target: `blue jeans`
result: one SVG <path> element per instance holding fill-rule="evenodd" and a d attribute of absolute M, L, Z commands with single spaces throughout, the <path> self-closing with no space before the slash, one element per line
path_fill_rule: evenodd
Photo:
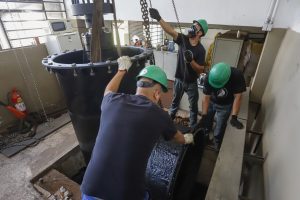
<path fill-rule="evenodd" d="M 104 200 L 96 197 L 86 195 L 82 193 L 82 200 Z"/>
<path fill-rule="evenodd" d="M 192 127 L 196 126 L 197 122 L 198 108 L 198 102 L 199 96 L 197 82 L 196 80 L 194 83 L 185 83 L 179 80 L 180 79 L 175 79 L 173 91 L 173 98 L 171 106 L 169 110 L 169 113 L 172 118 L 174 118 L 178 110 L 180 102 L 185 91 L 187 93 L 189 102 L 190 114 L 190 127 Z"/>
<path fill-rule="evenodd" d="M 226 105 L 220 105 L 210 102 L 208 110 L 207 117 L 209 128 L 210 131 L 212 128 L 214 117 L 216 114 L 216 125 L 214 131 L 214 135 L 216 147 L 219 149 L 221 145 L 224 135 L 227 124 L 228 119 L 230 116 L 232 108 L 232 104 Z"/>
<path fill-rule="evenodd" d="M 96 197 L 86 195 L 82 193 L 82 200 L 104 200 Z M 148 190 L 147 192 L 146 190 L 144 200 L 151 200 Z"/>

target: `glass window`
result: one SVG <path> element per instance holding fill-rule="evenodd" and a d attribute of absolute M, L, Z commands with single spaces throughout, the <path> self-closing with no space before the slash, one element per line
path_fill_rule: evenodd
<path fill-rule="evenodd" d="M 47 12 L 47 18 L 50 19 L 66 19 L 66 13 L 58 12 Z"/>
<path fill-rule="evenodd" d="M 36 37 L 38 37 L 40 42 L 43 43 L 45 42 L 45 36 L 48 32 L 46 30 L 48 27 L 47 19 L 66 19 L 66 12 L 64 4 L 64 0 L 36 0 L 2 1 L 0 0 L 0 44 L 3 50 L 11 46 L 13 48 L 32 45 L 36 43 Z"/>
<path fill-rule="evenodd" d="M 10 47 L 10 45 L 5 33 L 6 33 L 0 23 L 0 50 L 3 49 L 9 49 Z"/>
<path fill-rule="evenodd" d="M 50 11 L 55 11 L 64 10 L 65 8 L 64 9 L 64 4 L 62 3 L 44 3 L 45 9 L 45 10 Z"/>
<path fill-rule="evenodd" d="M 163 43 L 163 31 L 160 25 L 158 24 L 150 24 L 150 31 L 152 46 L 155 47 L 159 44 L 162 45 Z"/>
<path fill-rule="evenodd" d="M 43 5 L 40 3 L 18 3 L 12 2 L 6 1 L 8 2 L 0 2 L 0 6 L 1 10 L 7 10 L 9 13 L 9 9 L 12 10 L 41 10 Z"/>

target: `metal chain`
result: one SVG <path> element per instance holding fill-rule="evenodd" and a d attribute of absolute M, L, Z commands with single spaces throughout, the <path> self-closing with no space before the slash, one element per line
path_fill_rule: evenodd
<path fill-rule="evenodd" d="M 112 0 L 113 9 L 114 13 L 113 12 L 114 24 L 116 37 L 117 45 L 117 52 L 119 57 L 121 56 L 121 52 L 120 39 L 118 27 L 117 22 L 116 11 L 115 4 L 115 0 Z"/>
<path fill-rule="evenodd" d="M 151 65 L 155 65 L 155 60 L 154 55 L 153 53 L 150 59 L 150 63 Z M 149 0 L 150 8 L 152 8 L 152 4 L 151 0 Z M 151 17 L 151 22 L 153 25 L 153 20 Z M 152 47 L 152 44 L 151 45 Z"/>
<path fill-rule="evenodd" d="M 178 15 L 174 0 L 172 0 L 172 4 L 175 14 L 175 15 L 177 22 L 177 26 L 178 26 L 180 31 L 183 44 L 184 48 L 185 49 L 186 49 L 185 40 L 184 40 L 182 31 Z"/>
<path fill-rule="evenodd" d="M 145 30 L 146 38 L 146 47 L 148 48 L 152 48 L 151 38 L 150 33 L 150 26 L 148 14 L 149 14 L 148 11 L 148 5 L 146 0 L 140 0 L 141 10 L 142 14 L 143 24 Z"/>
<path fill-rule="evenodd" d="M 36 92 L 38 99 L 39 102 L 41 106 L 43 114 L 47 123 L 51 122 L 47 115 L 43 101 L 42 101 L 40 93 L 38 89 L 38 84 L 36 79 L 30 66 L 26 55 L 24 51 L 24 49 L 22 46 L 22 53 L 25 58 L 27 68 L 29 72 L 33 82 L 34 88 Z"/>
<path fill-rule="evenodd" d="M 181 35 L 182 33 L 181 27 L 180 23 L 177 11 L 174 0 L 172 0 L 172 5 L 175 13 L 176 21 L 177 19 L 177 24 L 179 28 Z"/>

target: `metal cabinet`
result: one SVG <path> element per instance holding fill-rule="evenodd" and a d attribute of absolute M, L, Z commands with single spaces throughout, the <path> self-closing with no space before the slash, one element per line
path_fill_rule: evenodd
<path fill-rule="evenodd" d="M 175 79 L 175 75 L 177 63 L 177 53 L 164 51 L 154 51 L 154 54 L 156 65 L 162 68 L 165 72 L 167 76 L 168 80 L 170 80 L 174 81 Z"/>
<path fill-rule="evenodd" d="M 237 67 L 239 61 L 241 49 L 242 49 L 243 41 L 242 39 L 238 39 L 232 38 L 233 39 L 223 38 L 216 38 L 213 52 L 212 61 L 212 65 L 217 64 L 215 63 L 223 62 L 227 63 L 233 67 Z"/>
<path fill-rule="evenodd" d="M 60 53 L 66 50 L 72 50 L 76 49 L 77 50 L 81 50 L 82 48 L 82 46 L 80 38 L 78 32 L 74 32 L 70 33 L 60 34 L 55 35 L 51 35 L 47 36 L 46 41 L 46 46 L 49 54 L 51 55 L 56 53 Z"/>

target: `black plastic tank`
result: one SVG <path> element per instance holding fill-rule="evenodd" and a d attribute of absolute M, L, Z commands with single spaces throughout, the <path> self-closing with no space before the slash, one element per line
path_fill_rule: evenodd
<path fill-rule="evenodd" d="M 194 138 L 195 144 L 191 145 L 181 145 L 171 141 L 165 141 L 162 139 L 157 143 L 149 158 L 146 170 L 146 183 L 148 192 L 153 200 L 186 200 L 190 199 L 192 191 L 200 165 L 205 144 L 204 138 L 205 133 L 203 129 L 200 129 L 194 133 Z M 189 128 L 182 126 L 177 126 L 178 129 L 183 132 L 189 132 Z"/>
<path fill-rule="evenodd" d="M 106 86 L 118 70 L 117 59 L 118 57 L 116 49 L 102 51 L 102 59 L 106 62 L 90 63 L 88 56 L 83 50 L 75 51 L 69 51 L 59 54 L 55 54 L 43 59 L 42 62 L 43 66 L 51 73 L 55 73 L 59 81 L 64 93 L 69 114 L 82 152 L 87 164 L 90 159 L 91 154 L 99 128 L 101 111 L 100 107 L 102 100 L 104 91 Z M 122 47 L 122 55 L 130 57 L 133 64 L 131 68 L 124 78 L 120 86 L 119 92 L 134 94 L 136 89 L 136 77 L 145 64 L 148 59 L 153 58 L 153 53 L 151 50 L 134 47 Z"/>

